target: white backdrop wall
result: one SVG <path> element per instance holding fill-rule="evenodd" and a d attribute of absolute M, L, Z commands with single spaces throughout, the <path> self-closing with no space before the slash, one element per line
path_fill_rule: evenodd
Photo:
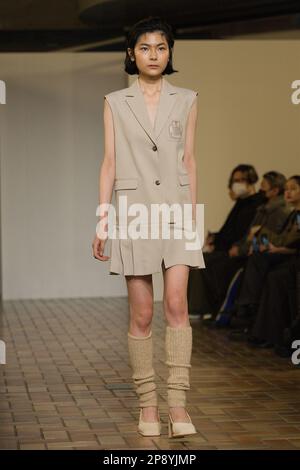
<path fill-rule="evenodd" d="M 108 263 L 96 261 L 91 255 L 91 246 L 97 221 L 96 212 L 98 197 L 98 175 L 103 153 L 103 95 L 113 90 L 125 87 L 127 82 L 127 74 L 120 72 L 121 54 L 79 54 L 64 53 L 60 54 L 4 54 L 0 56 L 1 79 L 5 80 L 7 89 L 6 104 L 1 106 L 1 191 L 2 273 L 3 299 L 126 295 L 124 281 L 121 276 L 108 276 Z"/>

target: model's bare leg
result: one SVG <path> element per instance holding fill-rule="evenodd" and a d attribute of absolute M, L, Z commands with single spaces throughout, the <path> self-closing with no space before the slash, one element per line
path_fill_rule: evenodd
<path fill-rule="evenodd" d="M 134 374 L 133 376 L 134 380 L 140 400 L 140 406 L 142 409 L 143 420 L 151 422 L 158 421 L 158 417 L 156 387 L 154 380 L 154 370 L 152 364 L 152 329 L 153 307 L 153 292 L 152 275 L 144 275 L 142 276 L 126 276 L 130 316 L 128 336 L 129 355 Z"/>
<path fill-rule="evenodd" d="M 192 346 L 192 329 L 189 321 L 187 295 L 187 288 L 189 272 L 189 266 L 179 264 L 166 269 L 163 262 L 164 292 L 163 303 L 165 316 L 167 324 L 166 331 L 166 343 L 165 341 L 167 363 L 169 367 L 168 390 L 168 401 L 170 413 L 174 421 L 190 422 L 185 410 L 186 396 L 186 390 L 190 389 L 189 380 L 190 361 Z"/>
<path fill-rule="evenodd" d="M 166 269 L 163 262 L 164 293 L 163 296 L 163 304 L 165 317 L 168 325 L 172 327 L 186 326 L 190 326 L 188 311 L 187 293 L 187 289 L 189 273 L 189 266 L 181 264 L 176 265 Z"/>

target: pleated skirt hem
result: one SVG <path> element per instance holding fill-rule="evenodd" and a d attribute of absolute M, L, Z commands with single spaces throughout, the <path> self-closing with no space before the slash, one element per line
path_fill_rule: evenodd
<path fill-rule="evenodd" d="M 192 269 L 205 269 L 205 264 L 202 249 L 190 250 L 185 249 L 185 239 L 154 239 L 150 241 L 146 239 L 138 239 L 134 240 L 130 239 L 112 239 L 110 258 L 110 266 L 109 275 L 148 275 L 158 273 L 162 271 L 162 262 L 164 262 L 166 269 L 172 266 L 179 264 L 187 265 Z"/>

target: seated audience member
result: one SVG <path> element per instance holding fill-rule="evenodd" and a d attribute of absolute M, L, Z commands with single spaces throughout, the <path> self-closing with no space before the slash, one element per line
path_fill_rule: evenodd
<path fill-rule="evenodd" d="M 238 307 L 237 316 L 237 320 L 243 323 L 243 327 L 239 330 L 231 332 L 229 337 L 233 339 L 238 339 L 245 338 L 254 319 L 258 310 L 260 299 L 264 284 L 265 279 L 269 271 L 276 266 L 284 262 L 298 251 L 300 240 L 300 176 L 296 175 L 289 178 L 286 183 L 285 195 L 285 199 L 293 208 L 285 222 L 279 234 L 263 226 L 258 232 L 257 237 L 258 251 L 253 251 L 252 245 L 252 253 L 248 258 L 243 278 L 241 289 L 236 303 Z"/>
<path fill-rule="evenodd" d="M 247 341 L 253 346 L 263 348 L 274 347 L 275 353 L 283 357 L 290 357 L 293 351 L 291 347 L 295 335 L 300 333 L 299 327 L 300 307 L 297 303 L 299 301 L 297 291 L 297 283 L 300 273 L 300 243 L 298 253 L 294 255 L 291 259 L 275 267 L 268 273 L 261 297 L 256 318 Z M 298 328 L 296 332 L 296 325 Z"/>
<path fill-rule="evenodd" d="M 255 184 L 258 180 L 258 175 L 252 165 L 241 164 L 234 168 L 231 173 L 228 185 L 231 198 L 236 201 L 225 221 L 221 229 L 217 232 L 210 232 L 206 240 L 210 246 L 212 251 L 228 251 L 234 243 L 243 238 L 246 233 L 255 214 L 257 207 L 264 202 L 264 194 L 261 192 L 256 192 Z"/>
<path fill-rule="evenodd" d="M 273 171 L 264 174 L 261 183 L 260 191 L 265 195 L 265 203 L 258 206 L 256 213 L 244 238 L 232 245 L 228 252 L 228 255 L 224 253 L 224 256 L 217 259 L 211 268 L 215 272 L 214 279 L 218 282 L 214 289 L 215 292 L 220 292 L 220 303 L 224 298 L 230 282 L 239 269 L 245 266 L 248 259 L 249 252 L 256 232 L 263 227 L 279 233 L 292 209 L 285 201 L 284 194 L 286 179 L 283 174 Z M 215 316 L 217 312 L 213 312 Z"/>
<path fill-rule="evenodd" d="M 228 257 L 228 251 L 234 243 L 243 238 L 247 231 L 255 214 L 257 207 L 265 201 L 265 195 L 261 192 L 256 193 L 255 184 L 259 178 L 253 166 L 244 164 L 236 166 L 231 173 L 228 186 L 231 198 L 236 201 L 220 231 L 209 235 L 206 239 L 206 245 L 210 246 L 209 252 L 203 252 L 206 266 L 206 270 L 190 270 L 188 285 L 188 302 L 190 315 L 201 315 L 208 312 L 218 310 L 225 294 L 224 290 L 224 286 L 221 286 L 214 270 L 214 265 L 225 256 Z M 230 274 L 226 271 L 221 273 L 223 274 L 225 286 L 230 282 Z"/>
<path fill-rule="evenodd" d="M 275 171 L 269 171 L 263 175 L 260 191 L 265 195 L 265 203 L 259 206 L 257 209 L 248 231 L 245 237 L 232 245 L 232 246 L 229 250 L 229 256 L 231 257 L 247 255 L 252 244 L 256 232 L 263 226 L 274 232 L 280 232 L 285 221 L 292 209 L 291 206 L 286 203 L 284 195 L 286 180 L 285 176 Z"/>

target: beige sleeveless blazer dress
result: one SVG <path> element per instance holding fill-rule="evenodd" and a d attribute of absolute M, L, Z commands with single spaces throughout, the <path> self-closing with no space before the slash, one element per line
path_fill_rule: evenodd
<path fill-rule="evenodd" d="M 192 90 L 171 85 L 163 76 L 154 129 L 151 123 L 145 101 L 137 78 L 129 87 L 106 94 L 104 98 L 108 101 L 112 111 L 114 126 L 116 166 L 114 188 L 117 233 L 124 220 L 118 217 L 121 196 L 127 195 L 127 206 L 136 203 L 143 203 L 150 215 L 152 204 L 184 204 L 191 203 L 191 197 L 188 174 L 183 162 L 186 123 L 191 106 L 198 93 Z M 137 275 L 153 274 L 161 271 L 163 259 L 166 268 L 176 264 L 184 264 L 197 269 L 206 268 L 201 248 L 187 251 L 184 237 L 176 239 L 173 235 L 168 239 L 161 237 L 155 238 L 112 238 L 110 254 L 110 274 Z M 127 215 L 126 220 L 128 225 L 136 216 Z M 172 231 L 174 222 L 171 215 L 169 222 Z"/>

